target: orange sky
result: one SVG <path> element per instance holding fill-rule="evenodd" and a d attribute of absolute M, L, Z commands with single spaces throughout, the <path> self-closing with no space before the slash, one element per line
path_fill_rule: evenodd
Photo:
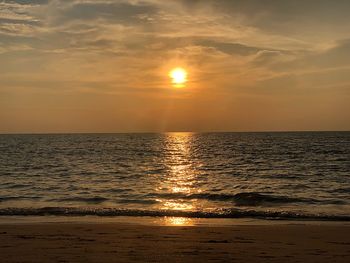
<path fill-rule="evenodd" d="M 350 2 L 345 0 L 276 1 L 244 0 L 176 0 L 91 0 L 53 1 L 39 0 L 29 1 L 15 0 L 0 2 L 0 133 L 93 132 L 221 131 L 344 130 L 350 130 Z M 188 72 L 188 81 L 183 88 L 174 88 L 168 76 L 170 69 L 183 66 Z"/>

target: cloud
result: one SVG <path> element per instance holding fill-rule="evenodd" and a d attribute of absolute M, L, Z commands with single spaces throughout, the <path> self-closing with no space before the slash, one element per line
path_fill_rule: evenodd
<path fill-rule="evenodd" d="M 10 22 L 11 20 L 18 23 L 19 22 L 36 22 L 38 21 L 34 14 L 34 10 L 39 6 L 35 5 L 34 6 L 31 2 L 25 1 L 28 3 L 24 4 L 21 4 L 14 1 L 7 1 L 3 2 L 0 2 L 0 21 Z"/>
<path fill-rule="evenodd" d="M 147 71 L 153 67 L 147 78 L 156 79 L 155 64 L 166 64 L 168 60 L 183 61 L 198 67 L 207 74 L 215 70 L 217 76 L 223 76 L 230 72 L 228 78 L 234 78 L 235 82 L 245 83 L 249 78 L 249 83 L 263 79 L 277 78 L 285 74 L 303 74 L 307 72 L 348 66 L 349 40 L 340 40 L 332 35 L 322 34 L 321 26 L 316 24 L 316 20 L 324 26 L 325 21 L 340 32 L 343 39 L 350 36 L 343 22 L 348 17 L 345 13 L 349 5 L 348 1 L 332 1 L 319 0 L 317 7 L 315 1 L 261 1 L 221 0 L 215 1 L 203 0 L 199 1 L 119 0 L 74 0 L 70 1 L 60 0 L 50 1 L 1 1 L 0 24 L 0 45 L 3 56 L 6 52 L 13 53 L 12 61 L 22 61 L 27 56 L 47 64 L 50 69 L 64 65 L 69 62 L 78 67 L 87 61 L 96 61 L 88 68 L 94 68 L 97 73 L 100 64 L 107 63 L 112 67 L 130 67 L 129 74 L 141 75 L 134 68 L 137 63 L 138 70 Z M 22 71 L 24 67 L 16 67 L 14 62 L 13 73 Z M 315 38 L 307 29 L 313 27 Z M 319 41 L 318 35 L 322 35 L 323 41 Z M 12 55 L 6 55 L 8 60 Z"/>
<path fill-rule="evenodd" d="M 65 22 L 69 22 L 73 20 L 89 20 L 87 21 L 96 20 L 105 20 L 115 22 L 119 22 L 130 23 L 141 20 L 137 17 L 143 14 L 151 14 L 157 11 L 156 7 L 153 5 L 143 3 L 135 4 L 130 3 L 121 1 L 91 1 L 87 2 L 75 2 L 74 4 L 68 5 L 63 10 L 62 8 L 61 16 L 59 16 L 59 20 Z"/>
<path fill-rule="evenodd" d="M 334 45 L 328 49 L 322 50 L 318 50 L 301 52 L 297 52 L 292 55 L 289 59 L 272 60 L 270 59 L 275 59 L 275 55 L 267 57 L 265 55 L 264 61 L 267 61 L 266 65 L 272 69 L 277 71 L 294 72 L 305 72 L 319 70 L 321 71 L 327 69 L 340 69 L 346 67 L 350 67 L 350 62 L 349 58 L 350 54 L 350 39 L 345 39 L 336 41 Z M 261 62 L 261 57 L 258 57 L 255 62 Z"/>
<path fill-rule="evenodd" d="M 12 4 L 29 5 L 44 5 L 49 3 L 49 0 L 29 0 L 31 1 L 25 0 L 4 0 L 3 2 Z"/>
<path fill-rule="evenodd" d="M 264 48 L 253 47 L 251 46 L 245 45 L 238 43 L 223 42 L 212 40 L 201 40 L 203 41 L 198 41 L 198 44 L 204 46 L 212 47 L 224 53 L 231 54 L 241 55 L 244 56 L 256 54 L 257 52 L 265 50 Z"/>
<path fill-rule="evenodd" d="M 4 1 L 0 3 L 0 34 L 4 35 L 19 36 L 34 36 L 42 27 L 42 22 L 40 16 L 37 15 L 38 4 L 34 0 L 33 2 L 25 1 Z"/>

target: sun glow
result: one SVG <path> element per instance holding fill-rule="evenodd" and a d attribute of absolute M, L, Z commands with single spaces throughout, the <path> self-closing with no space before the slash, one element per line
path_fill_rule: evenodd
<path fill-rule="evenodd" d="M 169 76 L 172 80 L 172 83 L 176 86 L 183 86 L 187 81 L 187 75 L 188 75 L 186 70 L 182 68 L 178 67 L 173 69 L 169 72 Z"/>

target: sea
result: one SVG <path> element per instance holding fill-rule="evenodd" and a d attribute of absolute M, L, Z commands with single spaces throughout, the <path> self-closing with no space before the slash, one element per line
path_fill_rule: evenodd
<path fill-rule="evenodd" d="M 120 216 L 141 217 L 230 218 L 247 218 L 277 220 L 307 220 L 350 221 L 350 132 L 261 132 L 257 133 L 151 133 L 109 134 L 42 134 L 0 135 L 0 216 L 83 216 L 116 217 Z"/>

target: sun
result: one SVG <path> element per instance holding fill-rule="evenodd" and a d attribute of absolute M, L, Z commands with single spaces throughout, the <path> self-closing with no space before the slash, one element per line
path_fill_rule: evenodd
<path fill-rule="evenodd" d="M 184 85 L 187 81 L 187 75 L 188 75 L 186 70 L 182 68 L 178 67 L 173 69 L 169 72 L 169 76 L 172 80 L 172 83 L 175 85 Z"/>

